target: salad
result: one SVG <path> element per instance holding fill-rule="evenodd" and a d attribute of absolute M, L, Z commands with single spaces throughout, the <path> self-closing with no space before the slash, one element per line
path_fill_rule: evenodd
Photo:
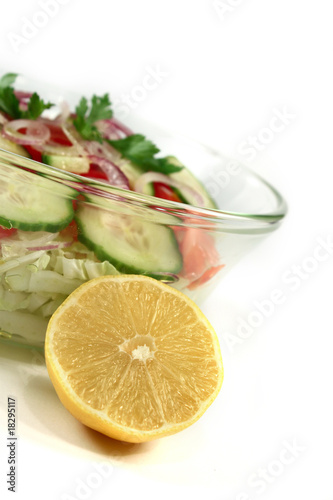
<path fill-rule="evenodd" d="M 0 336 L 23 335 L 26 342 L 42 343 L 49 318 L 68 295 L 85 281 L 103 275 L 125 273 L 143 274 L 174 284 L 181 283 L 181 289 L 191 291 L 208 283 L 222 267 L 212 234 L 199 228 L 187 227 L 171 222 L 167 225 L 124 214 L 119 208 L 121 197 L 110 206 L 110 199 L 101 199 L 96 203 L 94 191 L 54 182 L 46 175 L 34 172 L 29 162 L 21 164 L 21 168 L 0 162 Z M 0 149 L 51 166 L 56 172 L 63 171 L 119 188 L 119 193 L 127 190 L 174 202 L 214 209 L 218 207 L 199 180 L 174 156 L 162 157 L 158 148 L 145 136 L 133 132 L 114 117 L 109 96 L 93 96 L 90 101 L 83 97 L 72 112 L 66 102 L 57 107 L 45 101 L 36 93 L 25 92 L 14 88 L 17 75 L 9 73 L 0 78 Z"/>

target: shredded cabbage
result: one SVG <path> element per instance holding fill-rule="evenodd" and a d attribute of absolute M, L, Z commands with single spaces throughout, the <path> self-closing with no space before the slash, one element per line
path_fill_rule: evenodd
<path fill-rule="evenodd" d="M 29 251 L 27 241 L 42 242 L 55 240 L 54 234 L 42 232 L 31 233 L 27 232 L 25 240 L 25 232 L 21 231 L 13 240 L 13 248 L 10 244 L 10 238 L 6 238 L 5 245 L 1 245 L 0 276 L 0 332 L 24 335 L 25 340 L 30 342 L 34 336 L 34 341 L 43 342 L 48 319 L 62 303 L 68 295 L 85 281 L 101 276 L 120 274 L 109 261 L 99 262 L 94 253 L 86 248 L 82 243 L 76 242 L 66 248 L 56 248 L 48 250 Z M 57 233 L 56 239 L 61 242 L 60 237 Z"/>

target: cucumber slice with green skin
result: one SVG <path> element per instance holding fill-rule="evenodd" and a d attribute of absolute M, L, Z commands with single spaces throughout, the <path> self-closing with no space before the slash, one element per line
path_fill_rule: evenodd
<path fill-rule="evenodd" d="M 134 186 L 137 179 L 144 173 L 145 173 L 145 170 L 129 161 L 125 160 L 119 164 L 119 167 L 128 179 L 131 189 L 135 190 L 134 189 Z M 148 183 L 147 185 L 146 183 L 144 190 L 144 194 L 154 196 L 154 190 L 153 185 L 152 183 Z"/>
<path fill-rule="evenodd" d="M 143 220 L 139 217 L 112 212 L 86 204 L 81 204 L 76 212 L 76 219 L 79 230 L 79 240 L 94 251 L 95 255 L 102 261 L 106 260 L 110 262 L 121 272 L 133 274 L 143 274 L 163 280 L 163 273 L 177 274 L 182 268 L 182 259 L 175 236 L 172 230 L 167 227 Z"/>
<path fill-rule="evenodd" d="M 78 194 L 75 190 L 69 187 L 49 180 L 36 174 L 3 165 L 0 165 L 0 225 L 9 228 L 16 228 L 29 231 L 40 231 L 57 232 L 64 228 L 70 223 L 74 216 L 72 200 Z"/>
<path fill-rule="evenodd" d="M 88 173 L 90 168 L 90 163 L 87 157 L 82 157 L 68 156 L 56 155 L 52 155 L 42 154 L 42 162 L 56 168 L 70 172 L 77 173 L 77 174 Z"/>
<path fill-rule="evenodd" d="M 205 208 L 219 209 L 216 203 L 209 194 L 203 184 L 191 173 L 189 169 L 182 165 L 177 158 L 171 156 L 167 157 L 170 162 L 178 166 L 183 166 L 182 170 L 168 175 L 175 180 L 184 184 L 193 189 L 200 194 L 203 199 L 202 207 Z M 179 188 L 173 188 L 174 191 L 179 197 L 183 202 L 193 205 L 197 205 L 196 201 L 189 192 L 183 193 Z"/>
<path fill-rule="evenodd" d="M 0 148 L 12 153 L 13 153 L 29 158 L 31 157 L 25 148 L 9 140 L 8 140 L 1 135 L 1 129 L 0 131 Z"/>

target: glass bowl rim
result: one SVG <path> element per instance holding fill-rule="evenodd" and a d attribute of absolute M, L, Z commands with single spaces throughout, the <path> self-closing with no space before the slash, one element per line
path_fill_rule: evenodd
<path fill-rule="evenodd" d="M 108 198 L 121 199 L 123 202 L 141 206 L 148 210 L 155 210 L 155 218 L 157 210 L 187 219 L 185 224 L 200 227 L 208 227 L 214 224 L 214 230 L 218 229 L 222 231 L 230 230 L 237 232 L 259 232 L 275 229 L 286 215 L 287 211 L 287 203 L 277 189 L 255 172 L 242 164 L 242 170 L 269 190 L 276 200 L 276 209 L 270 212 L 257 214 L 236 212 L 212 208 L 204 208 L 179 202 L 167 200 L 110 185 L 96 179 L 92 179 L 70 172 L 65 171 L 0 148 L 0 160 L 15 167 L 29 168 L 34 173 L 44 173 L 50 179 L 79 189 L 79 185 L 88 186 L 93 189 L 95 195 Z M 210 152 L 223 158 L 223 153 L 192 139 L 186 137 L 187 141 L 191 141 Z M 185 137 L 178 134 L 173 135 L 180 137 Z M 156 203 L 158 198 L 158 208 Z"/>

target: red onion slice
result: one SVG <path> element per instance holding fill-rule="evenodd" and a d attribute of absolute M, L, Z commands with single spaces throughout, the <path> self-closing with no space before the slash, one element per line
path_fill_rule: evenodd
<path fill-rule="evenodd" d="M 74 127 L 68 124 L 63 124 L 61 127 L 63 132 L 71 143 L 77 148 L 82 156 L 86 156 L 86 152 L 82 141 L 79 135 Z"/>
<path fill-rule="evenodd" d="M 114 163 L 107 159 L 94 155 L 89 155 L 88 157 L 91 162 L 98 165 L 101 169 L 106 175 L 110 184 L 117 187 L 124 189 L 130 189 L 129 182 L 125 175 Z"/>
<path fill-rule="evenodd" d="M 61 242 L 43 246 L 39 246 L 31 247 L 29 246 L 25 248 L 30 251 L 35 251 L 44 250 L 46 251 L 56 249 L 65 248 L 71 246 L 74 240 L 66 242 Z"/>
<path fill-rule="evenodd" d="M 0 111 L 0 125 L 4 125 L 5 124 L 9 121 L 4 114 Z"/>
<path fill-rule="evenodd" d="M 167 185 L 177 188 L 185 194 L 187 193 L 194 199 L 197 206 L 204 206 L 204 199 L 197 191 L 183 183 L 177 181 L 166 175 L 156 172 L 146 172 L 137 179 L 134 186 L 134 190 L 140 193 L 144 193 L 144 188 L 148 183 L 155 182 L 160 182 Z"/>
<path fill-rule="evenodd" d="M 111 147 L 108 143 L 103 143 L 101 144 L 95 141 L 84 141 L 84 145 L 86 152 L 90 155 L 105 158 L 122 170 L 121 167 L 123 163 L 127 163 L 129 161 L 122 157 L 120 152 Z"/>
<path fill-rule="evenodd" d="M 111 120 L 101 120 L 96 123 L 97 128 L 104 138 L 111 140 L 117 140 L 122 138 L 122 136 L 115 125 L 114 124 Z"/>
<path fill-rule="evenodd" d="M 68 126 L 56 121 L 51 122 L 56 123 L 63 132 L 64 134 L 72 144 L 72 146 L 66 146 L 52 141 L 48 141 L 47 143 L 43 145 L 41 152 L 53 155 L 61 156 L 82 157 L 87 156 L 86 150 L 80 142 L 76 138 Z"/>
<path fill-rule="evenodd" d="M 19 106 L 20 110 L 24 111 L 28 109 L 28 102 L 30 99 L 32 95 L 32 93 L 31 92 L 19 91 L 14 91 L 15 95 L 19 101 Z"/>
<path fill-rule="evenodd" d="M 125 125 L 119 121 L 115 118 L 113 118 L 109 120 L 104 120 L 110 122 L 112 125 L 126 136 L 128 136 L 133 135 L 133 131 Z"/>
<path fill-rule="evenodd" d="M 73 239 L 69 240 L 70 241 L 64 240 L 58 241 L 59 233 L 52 233 L 40 231 L 41 232 L 27 232 L 29 231 L 22 232 L 20 231 L 11 238 L 6 238 L 2 240 L 2 244 L 14 245 L 23 249 L 32 250 L 43 250 L 56 248 L 60 248 L 64 246 L 69 246 L 73 243 Z"/>
<path fill-rule="evenodd" d="M 16 90 L 15 92 L 14 90 L 15 95 L 19 101 L 30 99 L 32 95 L 32 92 L 20 91 Z"/>
<path fill-rule="evenodd" d="M 104 148 L 104 144 L 101 144 L 95 141 L 85 141 L 84 144 L 85 149 L 90 156 L 96 156 L 98 157 L 103 156 L 105 155 Z"/>
<path fill-rule="evenodd" d="M 70 107 L 67 101 L 61 101 L 58 106 L 59 112 L 55 119 L 52 120 L 54 124 L 58 124 L 60 125 L 65 123 L 67 119 L 70 115 Z"/>
<path fill-rule="evenodd" d="M 43 148 L 40 148 L 41 152 L 46 153 L 51 155 L 64 156 L 64 157 L 69 156 L 74 157 L 85 156 L 80 153 L 82 153 L 81 149 L 76 146 L 64 146 L 54 142 L 50 142 L 43 145 Z"/>
<path fill-rule="evenodd" d="M 8 122 L 4 125 L 2 133 L 4 137 L 19 144 L 34 145 L 40 145 L 45 143 L 50 137 L 50 131 L 46 125 L 40 122 L 33 120 L 23 119 L 19 119 Z M 26 133 L 24 134 L 20 133 L 18 130 L 26 128 Z"/>

